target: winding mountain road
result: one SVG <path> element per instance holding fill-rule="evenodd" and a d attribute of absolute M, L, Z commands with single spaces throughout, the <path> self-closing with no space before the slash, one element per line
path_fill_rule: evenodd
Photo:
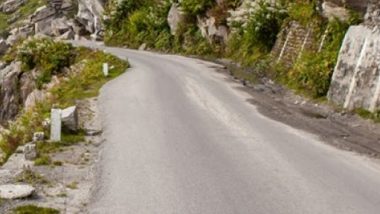
<path fill-rule="evenodd" d="M 102 90 L 99 100 L 103 114 L 105 143 L 100 164 L 100 172 L 97 190 L 88 213 L 135 214 L 189 214 L 303 214 L 307 213 L 334 214 L 380 214 L 380 168 L 376 162 L 368 158 L 337 149 L 322 142 L 315 136 L 279 123 L 261 115 L 254 106 L 246 101 L 250 97 L 225 75 L 215 71 L 215 64 L 185 57 L 114 48 L 105 48 L 106 51 L 123 58 L 128 58 L 132 66 L 128 72 L 107 84 Z M 80 43 L 88 46 L 95 47 L 94 43 Z"/>

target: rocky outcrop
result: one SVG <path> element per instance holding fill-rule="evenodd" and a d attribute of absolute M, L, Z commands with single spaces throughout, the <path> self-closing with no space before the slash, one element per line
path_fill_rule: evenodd
<path fill-rule="evenodd" d="M 76 19 L 87 31 L 91 34 L 92 38 L 97 39 L 101 38 L 104 30 L 101 22 L 104 10 L 104 2 L 99 0 L 78 0 L 78 13 Z"/>
<path fill-rule="evenodd" d="M 377 1 L 372 1 L 369 7 L 366 16 L 365 24 L 358 26 L 351 26 L 347 33 L 343 43 L 332 79 L 328 96 L 329 100 L 340 105 L 349 110 L 360 108 L 366 109 L 373 112 L 380 109 L 380 57 L 378 53 L 380 52 L 380 32 L 377 27 L 380 23 L 379 21 L 380 17 L 380 3 Z"/>
<path fill-rule="evenodd" d="M 19 77 L 21 73 L 21 63 L 13 63 L 4 69 L 0 71 L 0 81 L 1 79 L 0 85 L 1 89 L 0 90 L 0 122 L 3 123 L 15 117 L 19 111 L 20 104 L 19 81 Z"/>

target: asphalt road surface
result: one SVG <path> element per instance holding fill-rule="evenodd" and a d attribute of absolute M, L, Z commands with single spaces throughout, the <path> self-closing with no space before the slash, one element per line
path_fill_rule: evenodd
<path fill-rule="evenodd" d="M 318 140 L 318 137 L 282 124 L 262 116 L 247 100 L 250 96 L 224 75 L 215 71 L 215 65 L 211 63 L 179 56 L 165 55 L 115 48 L 106 48 L 106 51 L 129 60 L 132 66 L 127 73 L 112 81 L 103 88 L 99 99 L 103 114 L 105 142 L 101 161 L 97 190 L 89 213 L 136 214 L 185 214 L 189 213 L 200 214 L 305 214 L 309 213 L 332 214 L 362 214 L 380 214 L 380 169 L 376 161 L 348 152 L 339 150 Z M 91 42 L 83 45 L 94 46 Z"/>

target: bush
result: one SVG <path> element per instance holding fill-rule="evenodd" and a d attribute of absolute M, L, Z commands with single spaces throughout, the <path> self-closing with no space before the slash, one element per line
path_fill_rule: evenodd
<path fill-rule="evenodd" d="M 288 16 L 280 6 L 272 7 L 267 3 L 263 1 L 259 1 L 258 6 L 250 16 L 246 26 L 237 28 L 235 33 L 231 35 L 227 45 L 227 55 L 240 62 L 246 65 L 251 65 L 261 59 L 266 57 L 266 56 L 272 48 L 276 40 L 284 19 Z"/>
<path fill-rule="evenodd" d="M 52 75 L 58 73 L 65 67 L 69 66 L 72 62 L 74 58 L 74 49 L 72 45 L 61 42 L 56 42 L 51 39 L 45 38 L 41 39 L 26 40 L 19 48 L 16 55 L 17 59 L 22 62 L 22 70 L 27 71 L 37 68 L 42 72 L 40 74 L 37 78 L 37 85 L 40 89 L 44 83 L 50 82 Z"/>

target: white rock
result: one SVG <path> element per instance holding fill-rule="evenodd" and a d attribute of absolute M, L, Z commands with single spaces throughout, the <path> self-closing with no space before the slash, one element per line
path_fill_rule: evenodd
<path fill-rule="evenodd" d="M 28 197 L 34 193 L 35 192 L 35 188 L 29 185 L 14 185 L 10 184 L 8 185 L 0 185 L 0 198 L 5 199 L 19 199 Z"/>
<path fill-rule="evenodd" d="M 77 107 L 75 106 L 73 106 L 62 110 L 62 122 L 63 128 L 68 130 L 70 131 L 74 131 L 74 132 L 78 130 L 78 120 Z"/>

